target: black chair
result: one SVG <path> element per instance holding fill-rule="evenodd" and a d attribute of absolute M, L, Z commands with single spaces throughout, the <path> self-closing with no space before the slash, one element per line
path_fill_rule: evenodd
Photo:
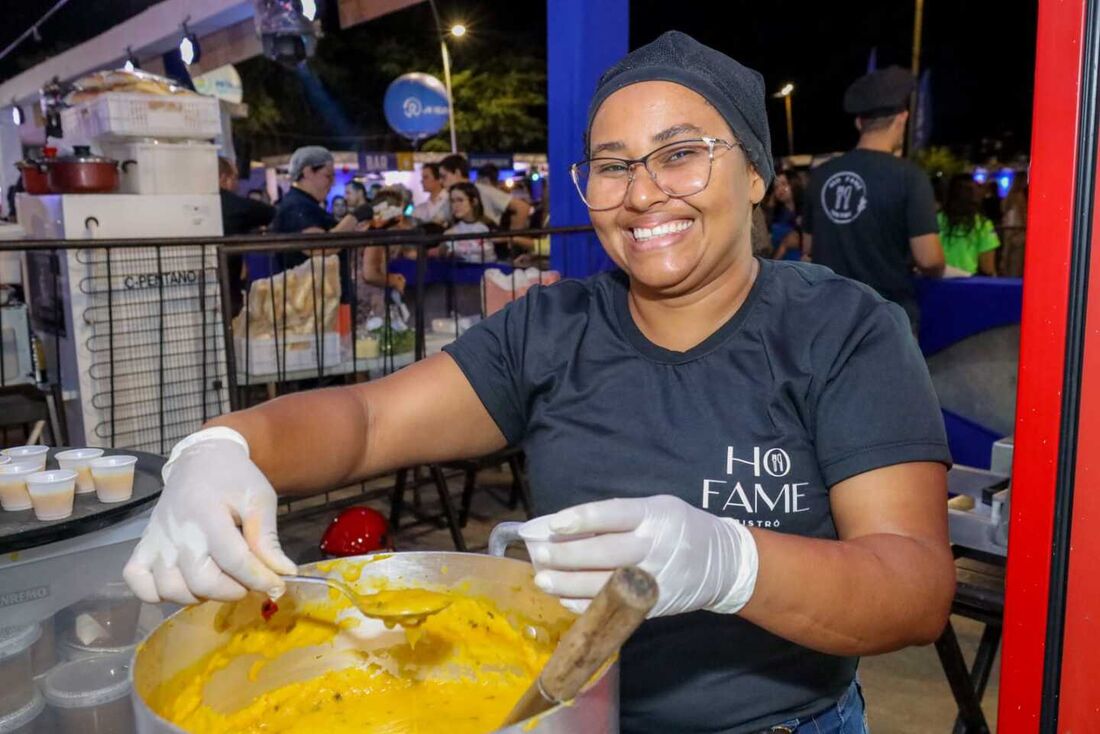
<path fill-rule="evenodd" d="M 419 489 L 422 484 L 429 483 L 435 486 L 441 505 L 443 523 L 448 527 L 456 549 L 465 553 L 467 549 L 462 530 L 468 523 L 473 495 L 477 488 L 478 475 L 485 470 L 508 464 L 512 480 L 507 506 L 513 510 L 521 503 L 528 518 L 532 517 L 532 504 L 529 486 L 526 478 L 523 453 L 519 448 L 509 448 L 483 457 L 428 465 L 428 479 L 422 479 L 419 467 L 403 468 L 397 472 L 391 499 L 390 524 L 392 530 L 399 530 L 407 492 L 410 487 L 409 474 L 413 473 L 413 512 L 419 516 Z M 447 472 L 462 472 L 464 482 L 460 511 L 456 513 L 447 480 Z"/>

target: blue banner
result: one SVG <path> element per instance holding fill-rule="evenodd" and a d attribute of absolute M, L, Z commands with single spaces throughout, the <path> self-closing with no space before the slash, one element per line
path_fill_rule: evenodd
<path fill-rule="evenodd" d="M 445 87 L 439 80 L 432 76 L 422 73 L 409 73 L 396 78 L 388 87 L 384 97 L 384 113 L 388 123 L 394 131 L 406 138 L 417 140 L 433 136 L 445 127 L 449 118 L 449 109 Z"/>

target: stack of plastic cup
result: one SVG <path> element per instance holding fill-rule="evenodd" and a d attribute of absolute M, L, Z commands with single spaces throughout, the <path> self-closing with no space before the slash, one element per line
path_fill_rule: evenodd
<path fill-rule="evenodd" d="M 89 494 L 95 491 L 95 485 L 92 481 L 92 459 L 97 459 L 103 455 L 103 449 L 72 449 L 55 454 L 53 458 L 57 459 L 57 465 L 63 469 L 70 469 L 76 472 L 76 494 Z"/>
<path fill-rule="evenodd" d="M 91 472 L 99 502 L 114 503 L 126 501 L 132 496 L 135 468 L 137 457 L 125 455 L 114 455 L 93 459 L 90 464 Z"/>
<path fill-rule="evenodd" d="M 75 491 L 76 472 L 69 470 L 55 470 L 32 473 L 26 479 L 27 487 L 37 519 L 44 521 L 63 519 L 72 515 Z"/>
<path fill-rule="evenodd" d="M 0 450 L 0 455 L 4 455 L 9 457 L 13 463 L 18 463 L 31 465 L 35 466 L 37 471 L 44 471 L 50 447 L 38 445 L 26 445 Z"/>
<path fill-rule="evenodd" d="M 32 501 L 27 489 L 26 478 L 38 471 L 36 466 L 16 463 L 0 464 L 0 507 L 6 511 L 20 511 L 32 509 Z"/>

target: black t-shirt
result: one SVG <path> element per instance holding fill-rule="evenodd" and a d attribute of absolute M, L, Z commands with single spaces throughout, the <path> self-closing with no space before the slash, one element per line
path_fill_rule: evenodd
<path fill-rule="evenodd" d="M 271 224 L 271 232 L 284 234 L 299 233 L 310 228 L 318 228 L 328 231 L 337 225 L 337 220 L 323 207 L 322 203 L 300 188 L 292 186 L 275 207 L 275 217 Z M 281 251 L 277 253 L 256 253 L 245 256 L 251 273 L 254 277 L 264 277 L 293 268 L 307 261 L 309 257 L 302 251 Z M 350 251 L 342 248 L 339 253 L 342 302 L 348 303 L 352 292 L 352 277 L 349 263 Z"/>
<path fill-rule="evenodd" d="M 254 231 L 271 223 L 275 214 L 275 208 L 268 204 L 222 189 L 220 194 L 223 228 L 224 235 L 243 235 Z"/>
<path fill-rule="evenodd" d="M 902 311 L 867 288 L 814 265 L 761 260 L 758 278 L 741 309 L 704 342 L 682 354 L 657 347 L 640 332 L 628 310 L 628 280 L 621 271 L 540 287 L 473 328 L 447 348 L 510 443 L 525 448 L 536 513 L 544 514 L 598 499 L 673 494 L 702 509 L 776 531 L 820 538 L 837 538 L 829 504 L 829 488 L 848 477 L 877 468 L 910 461 L 950 462 L 942 419 L 925 364 Z M 773 635 L 737 616 L 698 612 L 647 621 L 623 650 L 621 696 L 623 732 L 733 733 L 750 731 L 821 710 L 836 701 L 854 677 L 857 659 L 820 654 Z"/>
<path fill-rule="evenodd" d="M 813 237 L 812 254 L 814 262 L 828 267 L 838 274 L 868 284 L 886 298 L 902 305 L 915 324 L 918 316 L 913 281 L 913 261 L 909 238 L 938 232 L 932 187 L 924 172 L 911 162 L 883 152 L 864 149 L 856 149 L 823 164 L 814 170 L 806 197 L 803 224 Z"/>

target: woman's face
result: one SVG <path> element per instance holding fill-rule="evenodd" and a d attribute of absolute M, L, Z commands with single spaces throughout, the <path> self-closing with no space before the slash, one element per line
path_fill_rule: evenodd
<path fill-rule="evenodd" d="M 791 189 L 789 180 L 785 174 L 780 174 L 776 176 L 774 186 L 774 193 L 776 200 L 790 208 L 793 202 Z"/>
<path fill-rule="evenodd" d="M 636 167 L 624 201 L 615 209 L 590 212 L 591 220 L 608 255 L 637 282 L 669 297 L 688 293 L 716 279 L 736 260 L 739 248 L 750 249 L 751 207 L 764 197 L 764 181 L 747 162 L 741 149 L 716 146 L 709 185 L 699 193 L 676 199 L 662 192 L 642 167 Z M 630 159 L 640 158 L 661 145 L 708 136 L 736 143 L 722 116 L 696 92 L 671 82 L 655 81 L 632 84 L 612 94 L 598 109 L 590 133 L 591 154 Z M 673 232 L 656 236 L 646 230 L 673 224 Z"/>
<path fill-rule="evenodd" d="M 472 219 L 472 209 L 469 198 L 464 192 L 456 191 L 450 192 L 450 202 L 452 214 L 456 219 L 467 220 Z"/>

